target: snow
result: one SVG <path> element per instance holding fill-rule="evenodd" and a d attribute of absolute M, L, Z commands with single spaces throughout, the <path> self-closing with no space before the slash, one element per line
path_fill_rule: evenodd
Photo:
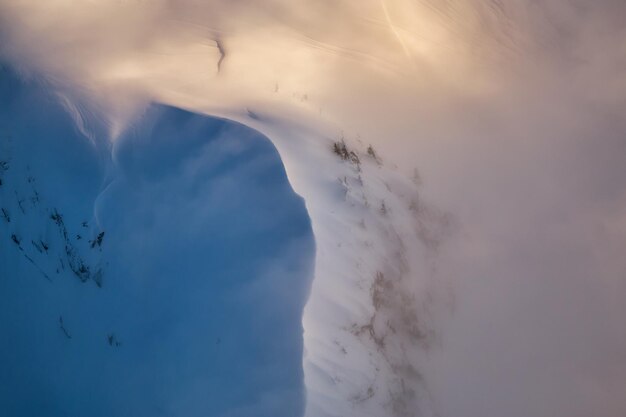
<path fill-rule="evenodd" d="M 8 281 L 4 317 L 3 333 L 18 341 L 3 352 L 16 383 L 2 397 L 9 408 L 32 414 L 55 403 L 58 412 L 97 415 L 274 415 L 339 416 L 430 415 L 436 410 L 418 366 L 438 337 L 431 325 L 433 292 L 442 290 L 430 279 L 438 245 L 452 229 L 452 219 L 423 201 L 418 182 L 401 172 L 356 136 L 345 135 L 323 118 L 311 120 L 287 114 L 280 118 L 255 107 L 216 114 L 231 120 L 212 118 L 161 105 L 148 106 L 110 143 L 107 119 L 78 102 L 42 98 L 43 84 L 24 87 L 14 100 L 24 104 L 3 115 L 18 139 L 11 170 L 7 171 L 2 200 L 15 212 L 9 189 L 23 177 L 26 163 L 47 194 L 35 218 L 4 225 L 7 236 L 26 221 L 29 226 L 18 232 L 28 240 L 39 233 L 51 240 L 55 232 L 48 218 L 51 207 L 57 207 L 72 236 L 83 232 L 82 242 L 71 242 L 82 256 L 84 244 L 105 230 L 103 247 L 87 253 L 92 271 L 103 268 L 102 288 L 76 279 L 67 269 L 55 275 L 56 264 L 39 256 L 32 259 L 55 280 L 47 283 L 7 242 L 3 242 L 3 276 L 24 275 L 38 282 Z M 62 386 L 26 410 L 23 396 L 32 394 L 28 381 L 35 380 L 43 391 Z M 32 296 L 31 285 L 37 285 L 38 309 L 16 307 Z M 11 94 L 18 81 L 5 73 L 3 94 Z M 267 138 L 271 138 L 282 158 L 289 182 Z M 32 107 L 44 106 L 33 121 Z M 201 104 L 190 107 L 199 113 L 206 112 Z M 21 182 L 17 189 L 25 194 L 28 186 Z M 88 221 L 88 230 L 79 229 L 83 221 Z M 29 361 L 34 368 L 21 369 Z M 90 400 L 74 400 L 85 394 Z M 305 200 L 294 195 L 291 185 Z"/>
<path fill-rule="evenodd" d="M 5 179 L 19 190 L 0 195 L 14 219 L 34 195 L 27 164 L 44 201 L 35 217 L 6 226 L 0 216 L 0 272 L 19 270 L 24 280 L 11 282 L 4 318 L 21 317 L 7 334 L 38 344 L 27 332 L 46 335 L 37 363 L 16 345 L 10 367 L 21 387 L 40 376 L 55 375 L 45 357 L 79 360 L 85 352 L 50 347 L 49 338 L 73 339 L 112 306 L 131 315 L 137 324 L 124 330 L 118 322 L 94 330 L 94 349 L 107 349 L 119 339 L 121 356 L 133 335 L 145 336 L 144 325 L 169 299 L 190 311 L 206 311 L 199 303 L 177 291 L 188 281 L 172 282 L 171 275 L 187 270 L 186 257 L 208 271 L 232 264 L 232 271 L 253 267 L 261 290 L 292 322 L 281 340 L 298 351 L 286 356 L 283 372 L 299 378 L 292 391 L 274 390 L 289 384 L 268 378 L 253 397 L 224 383 L 217 416 L 241 404 L 245 415 L 281 402 L 286 415 L 387 417 L 407 415 L 478 416 L 626 416 L 626 335 L 623 331 L 626 224 L 624 89 L 624 2 L 594 2 L 585 8 L 572 1 L 539 2 L 360 0 L 342 2 L 193 0 L 138 2 L 0 1 L 0 59 L 18 68 L 24 79 L 46 80 L 9 107 L 0 101 L 4 122 L 20 122 L 24 135 L 13 134 L 14 159 Z M 265 159 L 244 153 L 251 143 L 217 138 L 199 146 L 185 117 L 202 124 L 220 117 L 243 133 L 273 142 L 270 159 L 285 166 L 280 178 L 288 192 L 261 204 L 272 180 L 257 182 Z M 73 239 L 80 229 L 87 237 L 68 246 L 57 240 L 54 255 L 83 259 L 93 272 L 103 267 L 102 287 L 75 262 L 79 276 L 53 294 L 60 300 L 31 307 L 28 300 L 48 299 L 50 284 L 40 270 L 53 272 L 58 265 L 39 253 L 37 238 L 63 232 L 49 217 L 57 206 Z M 272 234 L 262 227 L 291 217 L 281 210 L 291 185 L 301 198 L 299 224 L 309 225 L 305 244 L 283 235 L 272 259 L 249 242 Z M 59 393 L 11 386 L 3 397 L 22 404 L 27 391 L 77 409 L 111 401 L 90 384 Z M 119 395 L 119 404 L 157 403 L 156 388 L 168 394 L 158 398 L 174 407 L 175 384 L 159 388 L 149 380 L 145 391 Z M 268 281 L 297 258 L 306 263 L 296 288 Z M 210 383 L 199 378 L 175 403 L 206 405 L 201 399 Z M 190 349 L 157 341 L 144 349 L 162 357 L 196 354 Z M 224 240 L 225 256 L 212 258 L 198 248 L 211 245 L 207 232 Z M 210 364 L 246 376 L 254 370 L 245 362 Z M 228 289 L 193 283 L 197 298 Z M 253 296 L 248 312 L 260 317 L 266 306 Z M 428 202 L 432 199 L 453 213 L 462 227 L 451 239 L 457 221 Z M 88 313 L 79 320 L 59 308 L 66 305 Z M 424 173 L 426 189 L 413 180 L 413 167 Z M 246 214 L 243 229 L 223 220 Z M 101 252 L 88 247 L 105 230 Z M 210 314 L 233 312 L 217 302 Z M 182 367 L 172 367 L 172 380 L 180 381 Z M 92 372 L 95 354 L 85 356 L 86 368 Z M 227 163 L 235 153 L 247 163 Z M 450 303 L 453 320 L 442 320 Z M 237 199 L 241 190 L 257 200 Z M 272 364 L 282 350 L 272 348 Z M 45 309 L 45 324 L 35 316 Z M 44 101 L 41 87 L 52 94 Z M 155 135 L 165 129 L 172 138 Z"/>
<path fill-rule="evenodd" d="M 269 416 L 302 414 L 305 397 L 301 362 L 303 348 L 301 316 L 312 276 L 313 238 L 303 200 L 292 191 L 277 153 L 267 138 L 241 125 L 161 105 L 151 106 L 118 140 L 113 148 L 103 139 L 105 128 L 94 118 L 78 128 L 71 116 L 44 84 L 24 84 L 5 68 L 1 76 L 2 160 L 7 162 L 0 189 L 0 206 L 10 213 L 10 222 L 0 218 L 0 363 L 0 408 L 10 416 L 155 416 L 164 415 L 207 416 Z M 82 135 L 88 125 L 95 144 Z M 36 248 L 44 241 L 47 251 Z"/>
<path fill-rule="evenodd" d="M 368 154 L 366 145 L 357 138 L 350 139 L 301 128 L 291 129 L 284 123 L 263 122 L 248 122 L 273 139 L 284 160 L 294 188 L 304 196 L 311 219 L 317 247 L 315 274 L 311 294 L 304 312 L 305 346 L 304 368 L 307 391 L 307 416 L 395 416 L 430 415 L 437 410 L 418 368 L 431 345 L 438 342 L 432 325 L 432 318 L 438 307 L 428 301 L 434 292 L 442 290 L 432 280 L 437 247 L 454 226 L 451 217 L 422 201 L 418 186 L 411 179 Z M 334 144 L 342 141 L 358 156 L 359 164 L 333 153 Z"/>

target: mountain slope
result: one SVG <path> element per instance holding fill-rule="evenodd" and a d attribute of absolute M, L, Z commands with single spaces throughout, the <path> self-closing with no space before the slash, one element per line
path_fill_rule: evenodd
<path fill-rule="evenodd" d="M 301 315 L 310 283 L 313 242 L 309 220 L 302 201 L 289 186 L 280 159 L 267 139 L 238 124 L 159 105 L 152 106 L 118 140 L 113 149 L 105 139 L 106 126 L 95 116 L 78 107 L 65 108 L 44 83 L 23 83 L 6 68 L 1 73 L 2 128 L 0 205 L 7 214 L 0 222 L 0 333 L 4 341 L 0 346 L 0 408 L 14 416 L 62 415 L 119 416 L 197 415 L 268 416 L 301 414 L 304 404 Z"/>

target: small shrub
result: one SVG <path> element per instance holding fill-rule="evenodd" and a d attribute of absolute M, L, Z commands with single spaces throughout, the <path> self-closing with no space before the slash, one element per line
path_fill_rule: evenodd
<path fill-rule="evenodd" d="M 374 159 L 376 163 L 380 165 L 381 164 L 381 160 L 376 152 L 372 146 L 373 145 L 369 145 L 367 149 L 367 153 L 370 157 Z"/>
<path fill-rule="evenodd" d="M 341 140 L 333 143 L 333 152 L 341 158 L 342 160 L 350 162 L 357 166 L 357 168 L 360 172 L 360 159 L 357 154 L 353 151 L 348 149 L 344 139 L 342 138 Z"/>

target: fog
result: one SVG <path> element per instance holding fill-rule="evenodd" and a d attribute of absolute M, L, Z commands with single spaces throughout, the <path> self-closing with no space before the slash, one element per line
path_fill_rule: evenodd
<path fill-rule="evenodd" d="M 408 173 L 419 168 L 428 198 L 454 215 L 460 228 L 439 253 L 436 276 L 451 282 L 455 301 L 447 318 L 440 319 L 441 346 L 431 352 L 425 375 L 441 416 L 618 416 L 626 414 L 626 258 L 626 123 L 622 116 L 626 110 L 626 3 L 618 0 L 538 2 L 531 0 L 318 1 L 230 1 L 78 2 L 0 1 L 0 56 L 28 77 L 44 78 L 52 88 L 106 116 L 113 142 L 122 127 L 151 100 L 217 115 L 237 115 L 252 110 L 313 125 L 324 124 L 375 145 L 383 157 Z"/>

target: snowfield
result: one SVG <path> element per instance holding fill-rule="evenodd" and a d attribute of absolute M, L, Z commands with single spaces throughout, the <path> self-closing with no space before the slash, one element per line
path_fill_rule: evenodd
<path fill-rule="evenodd" d="M 106 126 L 96 114 L 60 99 L 43 83 L 21 81 L 7 68 L 2 71 L 3 117 L 2 230 L 3 319 L 1 333 L 12 342 L 3 346 L 2 358 L 10 372 L 4 373 L 2 404 L 17 415 L 35 415 L 45 410 L 61 415 L 299 415 L 305 406 L 307 416 L 415 415 L 432 411 L 431 399 L 418 366 L 420 357 L 437 338 L 430 325 L 428 276 L 440 241 L 453 225 L 449 217 L 421 201 L 418 173 L 410 179 L 391 168 L 376 150 L 355 138 L 342 137 L 276 120 L 248 108 L 239 120 L 257 131 L 232 122 L 159 105 L 150 106 L 111 143 Z M 301 199 L 292 192 L 279 160 L 265 136 L 272 138 L 284 161 L 290 182 L 307 203 L 306 213 Z M 46 396 L 26 402 L 35 388 Z"/>
<path fill-rule="evenodd" d="M 0 0 L 0 416 L 363 417 L 613 417 L 626 415 L 626 180 L 626 85 L 624 81 L 626 1 L 375 0 L 161 0 L 139 1 Z"/>

